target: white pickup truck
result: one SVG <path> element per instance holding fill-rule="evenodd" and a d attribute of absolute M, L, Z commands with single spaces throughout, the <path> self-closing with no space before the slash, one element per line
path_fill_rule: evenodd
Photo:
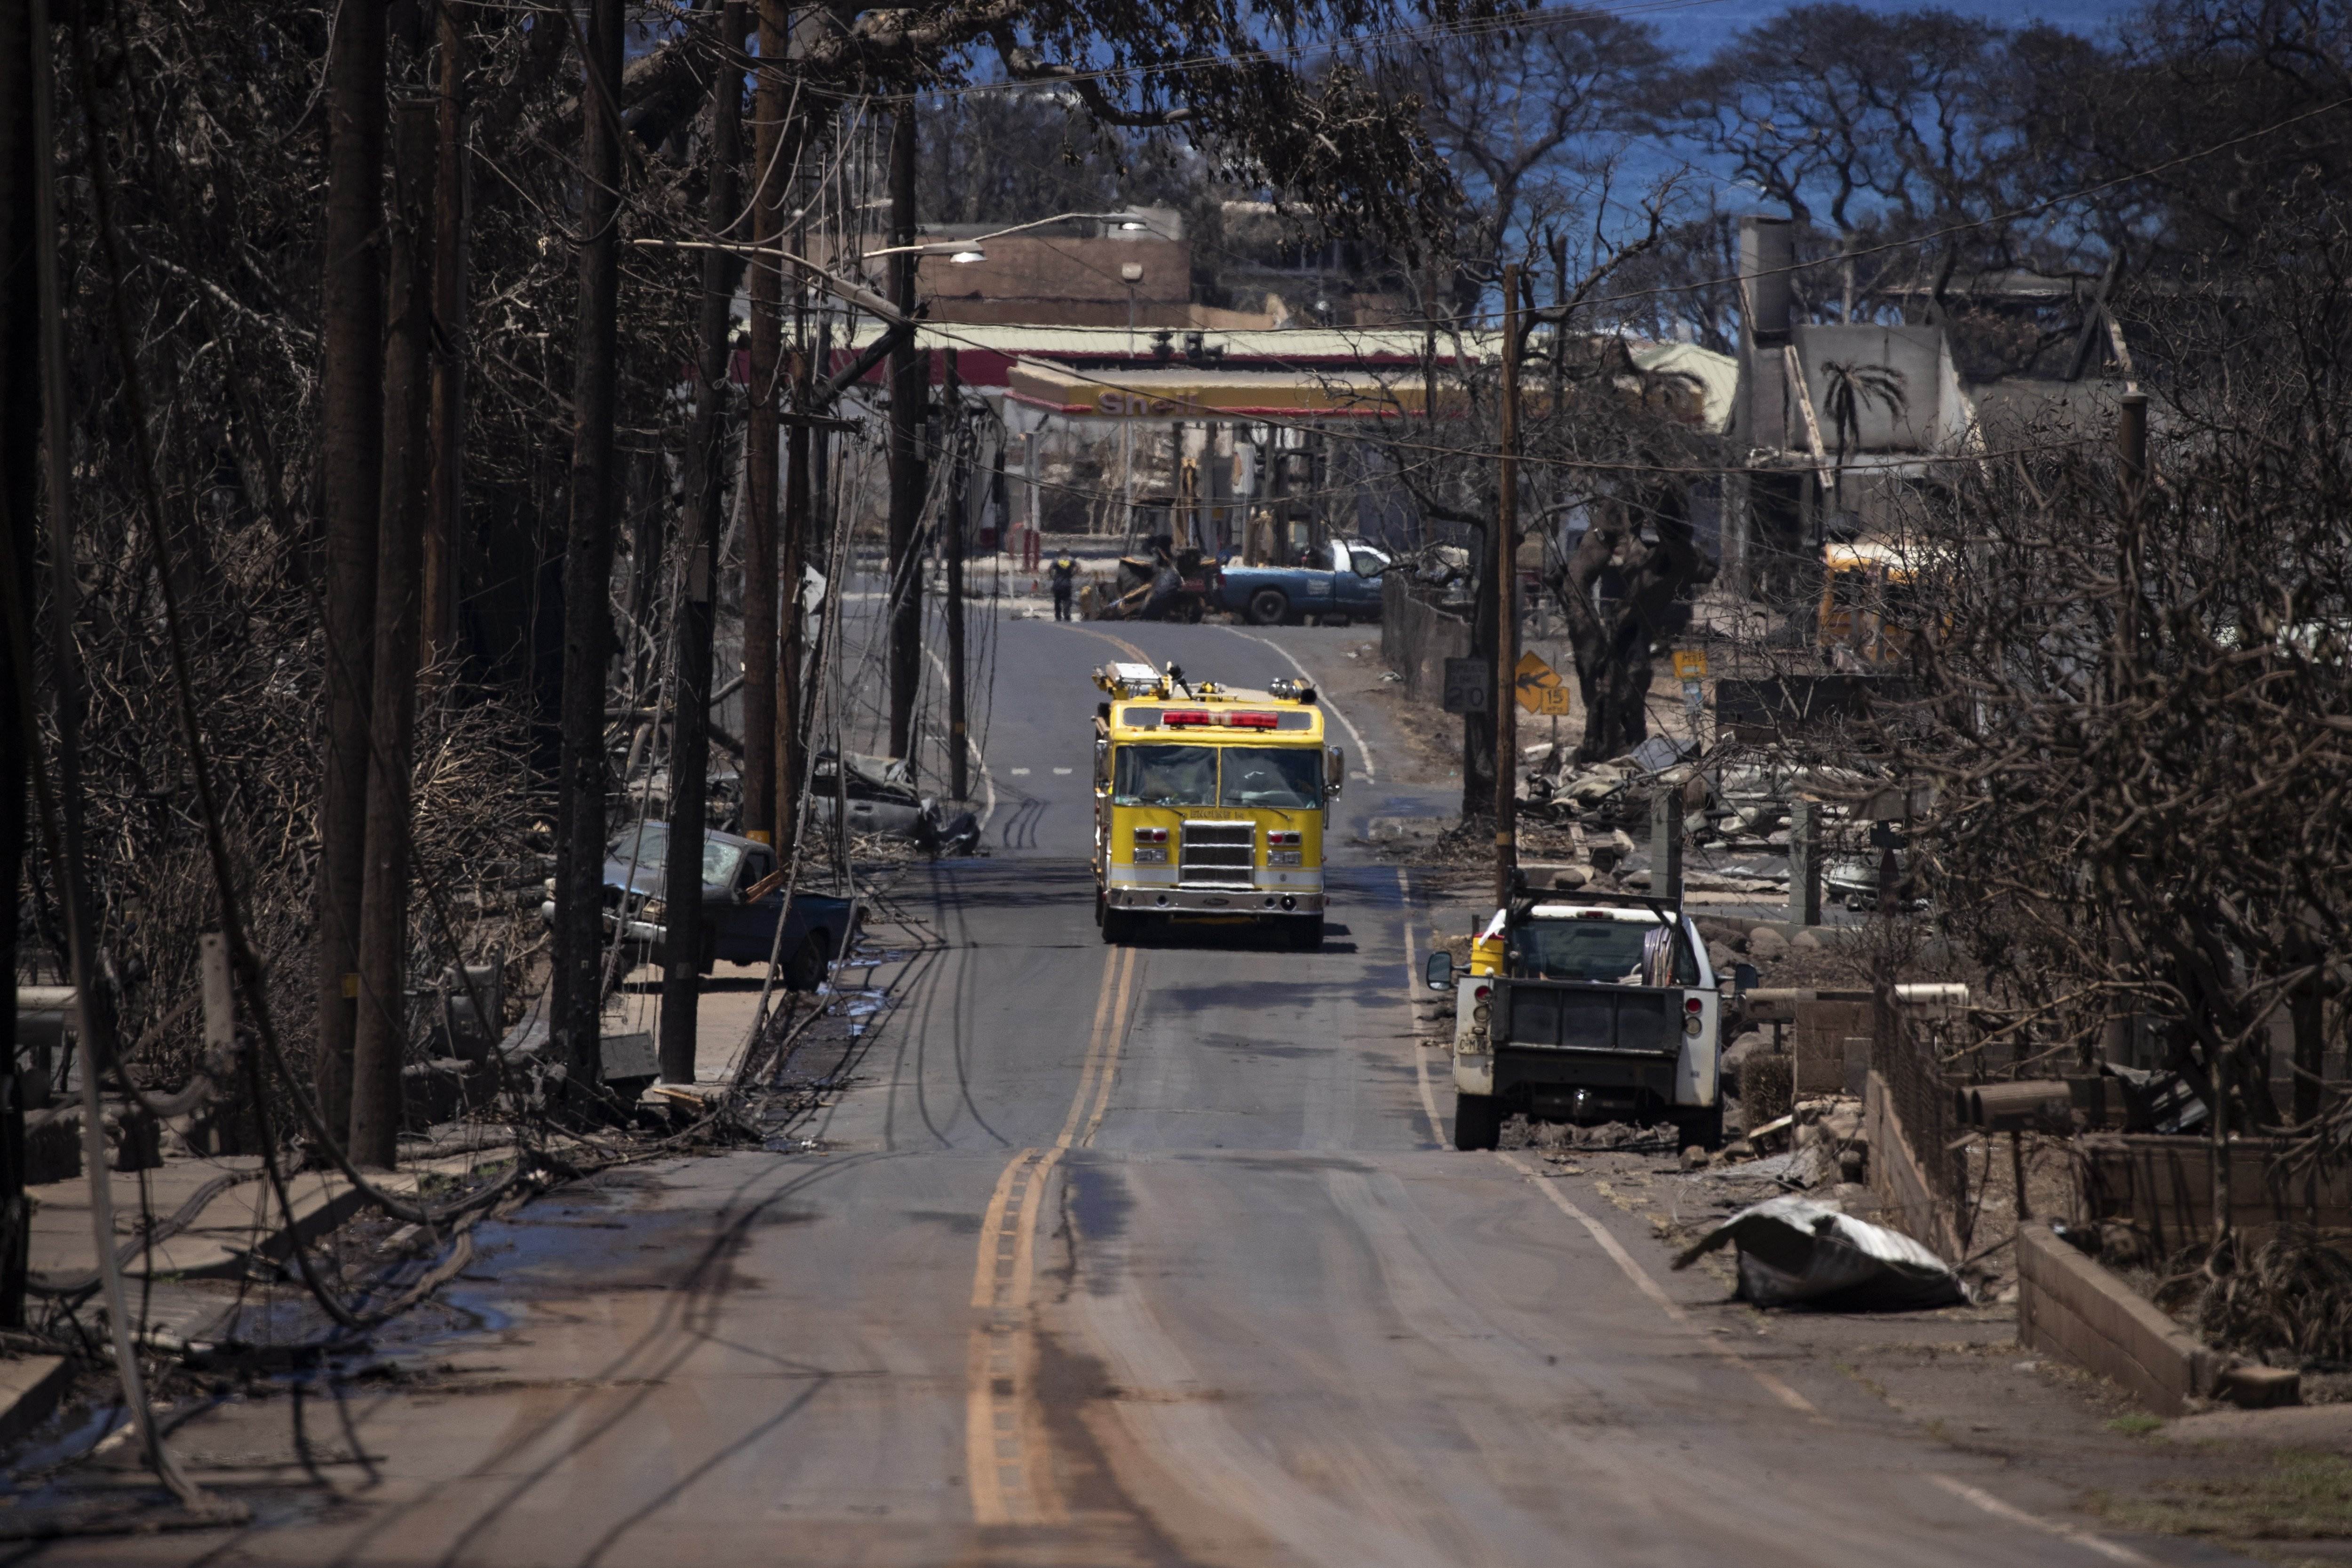
<path fill-rule="evenodd" d="M 1516 1111 L 1541 1121 L 1675 1122 L 1683 1143 L 1713 1147 L 1722 1141 L 1722 1114 L 1717 1079 L 1723 999 L 1696 924 L 1671 904 L 1632 896 L 1564 893 L 1517 897 L 1475 938 L 1469 968 L 1458 969 L 1444 952 L 1431 954 L 1424 979 L 1431 989 L 1458 992 L 1453 1058 L 1456 1104 L 1454 1140 L 1460 1149 L 1493 1148 L 1505 1118 Z"/>

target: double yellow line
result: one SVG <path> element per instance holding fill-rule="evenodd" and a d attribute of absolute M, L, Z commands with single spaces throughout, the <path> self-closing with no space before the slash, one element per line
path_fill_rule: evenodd
<path fill-rule="evenodd" d="M 1036 1331 L 1032 1311 L 1036 1235 L 1051 1172 L 1069 1149 L 1089 1147 L 1104 1118 L 1124 1038 L 1139 954 L 1132 948 L 1114 947 L 1108 953 L 1087 1055 L 1066 1120 L 1052 1147 L 1024 1149 L 1012 1159 L 996 1184 L 982 1224 L 971 1305 L 983 1316 L 972 1331 L 968 1352 L 967 1473 L 975 1521 L 982 1525 L 1054 1523 L 1067 1520 L 1067 1508 L 1053 1473 L 1049 1440 L 1036 1393 Z"/>

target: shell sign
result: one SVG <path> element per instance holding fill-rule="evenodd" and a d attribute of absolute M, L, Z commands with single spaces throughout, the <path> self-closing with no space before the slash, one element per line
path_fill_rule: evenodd
<path fill-rule="evenodd" d="M 1096 403 L 1100 413 L 1112 416 L 1138 416 L 1150 415 L 1163 416 L 1174 412 L 1178 405 L 1175 400 L 1164 397 L 1151 397 L 1113 390 L 1105 390 L 1097 395 Z"/>

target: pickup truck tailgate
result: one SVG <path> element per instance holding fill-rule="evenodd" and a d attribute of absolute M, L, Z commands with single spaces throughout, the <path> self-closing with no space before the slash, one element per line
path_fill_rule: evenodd
<path fill-rule="evenodd" d="M 1507 983 L 1507 1032 L 1498 1037 L 1503 1044 L 1514 1047 L 1634 1053 L 1670 1058 L 1679 1055 L 1684 1043 L 1681 991 L 1637 986 L 1515 980 Z"/>

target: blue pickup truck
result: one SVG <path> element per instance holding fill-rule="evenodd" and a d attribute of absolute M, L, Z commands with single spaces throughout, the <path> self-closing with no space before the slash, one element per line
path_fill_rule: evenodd
<path fill-rule="evenodd" d="M 1324 625 L 1379 620 L 1382 601 L 1381 577 L 1391 560 L 1386 552 L 1357 541 L 1334 540 L 1311 547 L 1299 564 L 1285 566 L 1224 565 L 1220 577 L 1216 605 L 1257 625 L 1276 625 L 1313 616 Z"/>

